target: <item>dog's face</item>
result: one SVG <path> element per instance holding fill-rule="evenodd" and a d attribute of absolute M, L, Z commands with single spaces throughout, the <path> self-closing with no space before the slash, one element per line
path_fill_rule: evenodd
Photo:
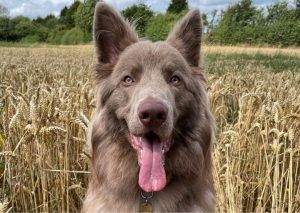
<path fill-rule="evenodd" d="M 204 88 L 199 77 L 200 73 L 194 73 L 198 66 L 201 38 L 201 21 L 199 12 L 195 10 L 190 12 L 175 28 L 168 38 L 166 42 L 139 41 L 133 29 L 114 10 L 105 4 L 99 2 L 95 11 L 94 28 L 94 37 L 98 61 L 97 72 L 99 79 L 99 110 L 108 110 L 122 126 L 121 130 L 137 153 L 140 168 L 139 177 L 139 185 L 145 191 L 159 191 L 166 186 L 166 176 L 164 166 L 164 155 L 171 150 L 176 136 L 176 129 L 178 125 L 186 125 L 181 122 L 198 117 L 195 113 L 200 113 L 198 104 L 207 102 L 198 98 L 205 99 Z"/>

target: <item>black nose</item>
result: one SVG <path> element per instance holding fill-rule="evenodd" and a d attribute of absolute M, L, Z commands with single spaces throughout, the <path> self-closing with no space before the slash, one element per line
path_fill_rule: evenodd
<path fill-rule="evenodd" d="M 166 106 L 160 101 L 154 98 L 147 98 L 139 105 L 138 110 L 138 115 L 140 120 L 145 126 L 150 127 L 157 127 L 161 126 L 166 119 L 167 117 L 168 110 Z"/>

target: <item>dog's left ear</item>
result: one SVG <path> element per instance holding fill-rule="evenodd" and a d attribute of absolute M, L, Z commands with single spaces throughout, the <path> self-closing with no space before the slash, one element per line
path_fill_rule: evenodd
<path fill-rule="evenodd" d="M 174 47 L 181 53 L 191 66 L 198 66 L 199 64 L 201 43 L 202 31 L 202 27 L 201 18 L 199 10 L 192 10 L 182 19 L 177 23 L 173 30 L 169 35 L 167 39 L 167 42 Z"/>

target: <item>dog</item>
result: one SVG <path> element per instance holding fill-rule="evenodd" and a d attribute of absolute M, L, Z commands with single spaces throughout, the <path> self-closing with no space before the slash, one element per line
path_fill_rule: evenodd
<path fill-rule="evenodd" d="M 209 109 L 206 88 L 206 82 L 200 64 L 200 54 L 202 31 L 201 17 L 199 10 L 192 10 L 178 22 L 165 41 L 154 42 L 139 39 L 133 27 L 117 12 L 105 3 L 101 2 L 96 5 L 94 18 L 93 33 L 97 63 L 95 67 L 96 91 L 96 111 L 90 127 L 90 140 L 92 152 L 90 181 L 81 212 L 214 212 L 215 196 L 212 175 L 212 145 L 214 137 L 214 119 Z"/>

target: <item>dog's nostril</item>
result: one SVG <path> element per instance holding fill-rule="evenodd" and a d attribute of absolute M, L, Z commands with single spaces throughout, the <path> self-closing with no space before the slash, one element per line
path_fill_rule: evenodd
<path fill-rule="evenodd" d="M 160 113 L 158 113 L 157 118 L 157 119 L 161 120 L 165 120 L 166 118 L 166 113 L 162 112 Z"/>
<path fill-rule="evenodd" d="M 141 113 L 140 119 L 146 119 L 150 117 L 149 113 L 145 112 L 147 113 Z"/>

